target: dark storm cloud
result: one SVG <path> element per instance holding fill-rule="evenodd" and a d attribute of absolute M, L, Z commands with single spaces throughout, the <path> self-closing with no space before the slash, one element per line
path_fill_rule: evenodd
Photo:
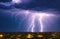
<path fill-rule="evenodd" d="M 53 9 L 60 10 L 60 0 L 32 0 L 34 1 L 28 4 L 23 5 L 25 4 L 17 5 L 15 5 L 16 8 L 29 9 L 42 10 L 46 9 L 44 10 L 52 8 L 50 9 Z"/>
<path fill-rule="evenodd" d="M 0 2 L 11 2 L 13 0 L 0 0 Z"/>
<path fill-rule="evenodd" d="M 10 9 L 14 8 L 21 9 L 30 10 L 43 11 L 53 11 L 51 10 L 60 12 L 60 3 L 59 5 L 60 1 L 58 0 L 33 0 L 32 2 L 28 3 L 26 3 L 26 4 L 22 2 L 23 3 L 15 4 L 14 4 L 10 2 L 4 2 L 6 3 L 2 2 L 0 4 L 0 8 L 5 9 Z"/>

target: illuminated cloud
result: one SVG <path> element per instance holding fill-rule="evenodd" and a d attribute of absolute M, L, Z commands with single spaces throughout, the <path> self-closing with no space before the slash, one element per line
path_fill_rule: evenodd
<path fill-rule="evenodd" d="M 46 13 L 40 12 L 36 12 L 38 13 L 34 12 L 35 13 L 32 12 L 30 13 L 33 15 L 31 15 L 29 20 L 31 21 L 29 22 L 30 24 L 27 30 L 30 32 L 36 32 L 35 29 L 35 27 L 37 27 L 35 24 L 35 21 L 36 17 L 39 23 L 38 27 L 39 26 L 39 30 L 38 32 L 43 32 L 45 26 L 44 25 L 43 19 L 46 18 L 47 18 L 47 19 L 51 17 L 52 18 L 51 16 L 55 16 L 53 14 L 49 14 L 45 12 Z M 38 28 L 37 28 L 37 29 L 38 29 Z"/>
<path fill-rule="evenodd" d="M 60 17 L 55 15 L 57 15 L 49 12 L 42 12 L 42 11 L 23 10 L 23 9 L 10 9 L 10 10 L 4 10 L 5 12 L 8 12 L 4 14 L 7 14 L 8 15 L 10 13 L 12 17 L 15 17 L 15 21 L 18 18 L 19 19 L 19 22 L 17 26 L 17 28 L 18 30 L 25 31 L 25 32 L 44 32 L 46 29 L 44 29 L 46 27 L 48 28 L 47 26 L 48 24 L 45 22 L 48 21 L 48 23 L 53 20 L 52 19 L 55 19 L 53 17 Z M 38 24 L 36 25 L 35 21 L 37 20 Z M 26 29 L 24 29 L 25 27 L 28 27 Z M 38 26 L 37 30 L 35 29 Z M 23 27 L 23 30 L 22 30 L 22 27 Z M 21 25 L 21 24 L 23 24 Z M 49 21 L 48 20 L 49 20 Z M 24 22 L 23 22 L 24 21 Z M 21 29 L 20 28 L 21 28 Z M 48 29 L 47 29 L 48 30 Z"/>
<path fill-rule="evenodd" d="M 12 4 L 13 3 L 7 2 L 5 3 L 1 2 L 0 4 L 6 6 L 11 6 Z"/>
<path fill-rule="evenodd" d="M 23 1 L 21 0 L 12 0 L 12 3 L 21 3 Z"/>

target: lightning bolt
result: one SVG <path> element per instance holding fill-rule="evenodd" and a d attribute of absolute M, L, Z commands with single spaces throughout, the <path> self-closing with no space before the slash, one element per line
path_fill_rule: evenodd
<path fill-rule="evenodd" d="M 31 32 L 35 32 L 35 30 L 34 27 L 37 27 L 37 26 L 35 26 L 35 20 L 37 18 L 38 21 L 39 21 L 39 27 L 40 29 L 39 29 L 39 32 L 43 32 L 43 28 L 44 28 L 44 23 L 43 23 L 43 19 L 46 17 L 48 18 L 48 17 L 55 16 L 51 14 L 47 14 L 47 13 L 33 13 L 31 18 L 31 22 L 27 30 Z M 38 19 L 39 19 L 39 20 Z M 40 27 L 41 27 L 41 28 Z"/>
<path fill-rule="evenodd" d="M 39 26 L 39 31 L 38 32 L 43 32 L 44 31 L 44 22 L 43 22 L 45 20 L 44 18 L 47 18 L 47 19 L 53 16 L 55 16 L 54 14 L 49 14 L 47 12 L 37 12 L 37 11 L 21 10 L 19 13 L 16 13 L 16 16 L 18 16 L 18 15 L 25 15 L 25 17 L 23 18 L 22 23 L 24 19 L 29 18 L 27 19 L 28 21 L 26 26 L 28 25 L 27 32 L 37 32 L 35 31 L 35 27 L 38 27 L 35 25 L 35 21 L 38 20 L 39 25 L 38 26 Z M 19 26 L 20 26 L 20 23 Z M 37 18 L 37 19 L 36 18 Z M 36 20 L 35 19 L 36 19 Z M 43 19 L 44 19 L 44 20 Z"/>
<path fill-rule="evenodd" d="M 31 32 L 34 32 L 35 23 L 34 25 L 35 21 L 35 16 L 32 15 L 31 19 L 30 17 L 31 21 L 30 25 L 27 30 Z"/>

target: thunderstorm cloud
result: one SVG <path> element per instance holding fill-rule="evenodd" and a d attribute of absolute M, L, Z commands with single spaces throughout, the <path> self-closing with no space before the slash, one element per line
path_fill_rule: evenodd
<path fill-rule="evenodd" d="M 30 0 L 19 0 L 21 1 L 17 0 L 19 1 L 13 0 L 0 0 L 0 32 L 40 32 L 41 31 L 41 27 L 42 25 L 40 24 L 43 23 L 43 32 L 44 32 L 48 31 L 46 32 L 54 31 L 58 31 L 56 32 L 60 31 L 60 7 L 59 2 L 60 4 L 59 0 L 55 1 L 57 0 L 52 1 L 52 0 L 49 1 L 47 0 L 48 1 L 44 0 L 45 1 L 37 0 L 32 0 L 34 1 Z M 46 15 L 47 14 L 51 16 L 49 16 L 47 17 Z M 43 17 L 42 20 L 42 22 L 41 21 L 41 17 Z M 51 13 L 53 16 L 50 15 Z M 45 14 L 43 13 L 47 13 Z M 43 14 L 43 15 L 42 16 L 42 14 Z M 40 19 L 40 20 L 39 21 L 39 19 Z"/>

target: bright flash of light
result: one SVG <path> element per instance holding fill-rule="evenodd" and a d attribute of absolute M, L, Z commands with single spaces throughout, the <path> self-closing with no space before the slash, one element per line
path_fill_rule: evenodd
<path fill-rule="evenodd" d="M 38 14 L 38 12 L 36 16 L 40 17 L 38 18 L 39 20 L 40 26 L 38 27 L 42 27 L 41 28 L 39 32 L 43 32 L 44 25 L 43 20 L 46 16 L 47 18 L 53 15 L 45 13 L 42 13 Z"/>
<path fill-rule="evenodd" d="M 12 3 L 21 3 L 23 1 L 19 0 L 12 0 Z"/>
<path fill-rule="evenodd" d="M 55 16 L 54 14 L 51 14 L 46 12 L 38 12 L 38 11 L 22 10 L 15 12 L 15 14 L 17 17 L 18 15 L 22 15 L 23 16 L 24 15 L 24 18 L 22 19 L 22 23 L 25 19 L 27 19 L 27 25 L 26 25 L 28 28 L 27 28 L 27 32 L 36 32 L 35 27 L 37 27 L 37 25 L 35 24 L 36 19 L 38 21 L 38 26 L 39 28 L 36 29 L 39 29 L 39 31 L 37 30 L 39 32 L 43 32 L 44 31 L 44 27 L 45 26 L 43 21 L 45 21 L 45 18 L 49 19 L 48 18 L 51 18 L 52 16 Z M 20 26 L 20 23 L 19 26 Z M 17 13 L 18 12 L 18 13 Z M 28 26 L 27 26 L 28 25 Z"/>
<path fill-rule="evenodd" d="M 35 18 L 36 20 L 36 17 L 39 22 L 39 31 L 37 32 L 43 32 L 44 25 L 43 20 L 46 16 L 47 18 L 47 19 L 52 16 L 53 16 L 55 15 L 44 13 L 37 13 L 33 12 L 35 13 L 31 13 L 32 15 L 30 19 L 31 19 L 31 22 L 27 30 L 30 32 L 36 32 L 35 29 L 35 27 L 37 27 L 35 24 Z"/>
<path fill-rule="evenodd" d="M 35 21 L 35 16 L 31 16 L 30 21 L 31 19 L 30 23 L 31 21 L 29 28 L 27 30 L 31 32 L 35 31 L 34 30 L 35 24 L 34 25 Z"/>

